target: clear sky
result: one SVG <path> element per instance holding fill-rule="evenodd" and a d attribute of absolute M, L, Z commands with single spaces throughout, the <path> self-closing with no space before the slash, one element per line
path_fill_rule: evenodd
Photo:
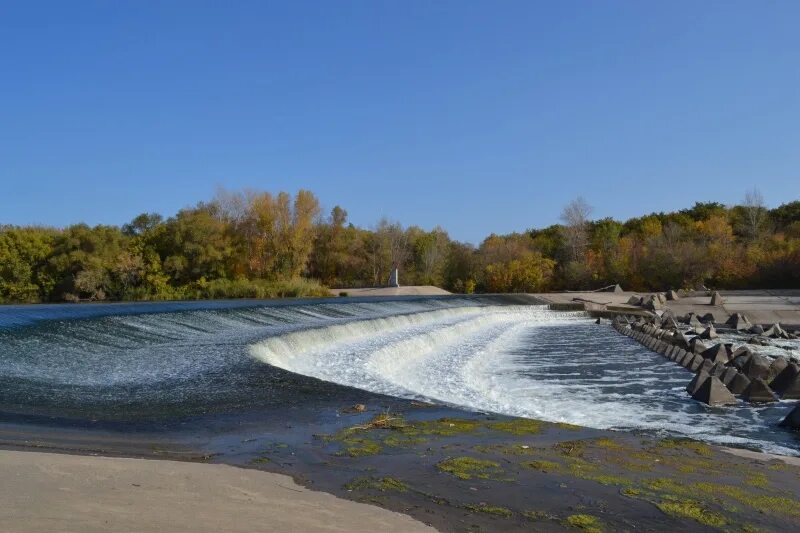
<path fill-rule="evenodd" d="M 342 204 L 356 225 L 371 226 L 382 216 L 427 228 L 440 224 L 456 239 L 478 242 L 486 235 L 554 224 L 563 205 L 580 193 L 594 208 L 593 217 L 624 217 L 691 206 L 696 201 L 738 202 L 749 187 L 758 186 L 771 207 L 800 197 L 800 1 L 783 1 L 430 1 L 146 1 L 45 1 L 0 2 L 0 223 L 64 225 L 75 222 L 122 224 L 144 210 L 173 215 L 178 209 L 212 197 L 217 187 L 280 190 L 312 189 L 327 209 Z"/>

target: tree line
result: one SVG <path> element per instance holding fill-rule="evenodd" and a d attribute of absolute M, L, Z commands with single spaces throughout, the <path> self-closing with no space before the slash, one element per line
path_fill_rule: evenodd
<path fill-rule="evenodd" d="M 155 213 L 144 213 L 122 226 L 76 224 L 65 228 L 0 225 L 0 303 L 123 300 L 155 300 L 328 295 L 327 287 L 343 288 L 385 285 L 392 268 L 399 268 L 403 285 L 437 285 L 454 292 L 532 292 L 592 289 L 618 283 L 628 290 L 660 290 L 668 288 L 800 288 L 800 200 L 769 210 L 757 190 L 749 191 L 740 205 L 730 207 L 716 202 L 700 203 L 676 212 L 651 214 L 621 222 L 610 218 L 590 220 L 591 208 L 581 197 L 564 207 L 559 225 L 504 235 L 490 235 L 478 246 L 455 241 L 440 226 L 428 231 L 383 219 L 370 229 L 349 224 L 347 211 L 338 206 L 323 216 L 318 198 L 303 189 L 294 195 L 251 191 L 237 192 L 220 191 L 214 198 L 166 219 Z"/>

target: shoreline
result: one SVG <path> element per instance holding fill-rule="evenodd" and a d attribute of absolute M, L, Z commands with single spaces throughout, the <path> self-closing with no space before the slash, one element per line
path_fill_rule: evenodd
<path fill-rule="evenodd" d="M 589 516 L 610 531 L 631 528 L 653 532 L 672 527 L 704 532 L 708 528 L 691 516 L 665 512 L 658 506 L 672 498 L 699 503 L 704 511 L 731 524 L 756 525 L 764 531 L 800 527 L 800 517 L 770 507 L 748 508 L 741 498 L 767 502 L 797 491 L 800 459 L 703 444 L 696 441 L 643 435 L 635 432 L 603 430 L 481 413 L 363 393 L 352 399 L 367 405 L 362 413 L 336 400 L 314 403 L 282 412 L 219 415 L 190 423 L 184 432 L 138 433 L 133 448 L 126 430 L 98 430 L 38 427 L 38 433 L 26 436 L 25 426 L 19 426 L 16 445 L 9 442 L 7 426 L 0 425 L 0 453 L 30 453 L 29 465 L 11 473 L 0 460 L 0 475 L 33 484 L 42 471 L 35 457 L 86 457 L 88 468 L 101 456 L 113 461 L 137 461 L 148 472 L 158 472 L 161 465 L 191 465 L 191 471 L 202 477 L 215 477 L 219 466 L 246 477 L 264 472 L 287 476 L 313 493 L 329 493 L 333 503 L 322 506 L 329 511 L 346 499 L 403 514 L 444 532 L 478 528 L 483 531 L 568 530 L 573 516 Z M 91 501 L 95 495 L 89 488 L 75 487 L 76 501 Z M 158 485 L 158 474 L 143 474 L 141 487 Z M 731 489 L 724 487 L 743 487 L 728 503 L 718 497 Z M 219 490 L 202 487 L 193 498 L 204 500 Z M 719 488 L 697 492 L 712 477 Z M 45 502 L 45 496 L 30 492 L 28 502 Z M 147 498 L 157 498 L 160 492 L 144 488 Z M 749 479 L 761 479 L 767 485 L 749 486 Z M 789 509 L 800 513 L 800 503 L 795 498 Z M 389 413 L 389 422 L 376 423 Z"/>
<path fill-rule="evenodd" d="M 298 485 L 289 476 L 220 464 L 214 465 L 166 460 L 157 462 L 137 459 L 0 450 L 0 472 L 8 482 L 0 485 L 0 497 L 3 501 L 0 518 L 6 531 L 31 532 L 50 530 L 83 532 L 116 530 L 187 531 L 251 531 L 262 528 L 286 531 L 353 531 L 361 529 L 418 532 L 436 531 L 406 515 L 343 499 Z"/>
<path fill-rule="evenodd" d="M 613 431 L 499 415 L 385 396 L 310 378 L 266 366 L 257 366 L 249 384 L 254 392 L 274 388 L 279 395 L 259 400 L 251 395 L 217 410 L 177 411 L 162 419 L 145 410 L 139 419 L 129 407 L 119 413 L 124 418 L 100 417 L 50 418 L 39 406 L 33 415 L 0 413 L 0 449 L 70 457 L 143 458 L 194 465 L 199 475 L 208 477 L 214 466 L 239 467 L 241 472 L 258 470 L 289 476 L 306 489 L 404 514 L 441 531 L 523 531 L 527 530 L 564 531 L 581 524 L 608 530 L 660 531 L 665 529 L 708 530 L 723 523 L 727 529 L 791 530 L 800 527 L 800 503 L 797 496 L 800 461 L 772 454 L 706 444 L 678 437 L 662 438 L 657 432 Z M 475 302 L 544 303 L 540 295 L 475 295 Z M 33 481 L 40 473 L 34 465 L 13 472 L 4 466 L 0 475 Z M 91 488 L 75 486 L 78 501 L 93 501 Z M 44 497 L 29 490 L 29 502 L 42 502 Z M 207 498 L 215 489 L 204 490 L 197 498 Z M 417 296 L 397 296 L 397 300 L 421 298 Z M 157 492 L 150 491 L 148 498 L 157 498 Z"/>

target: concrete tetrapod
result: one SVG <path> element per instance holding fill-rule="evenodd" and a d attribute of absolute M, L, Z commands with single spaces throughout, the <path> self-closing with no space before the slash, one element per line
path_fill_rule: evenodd
<path fill-rule="evenodd" d="M 710 304 L 714 306 L 719 306 L 723 305 L 724 301 L 724 300 L 720 293 L 716 291 L 714 291 L 711 297 L 711 299 Z"/>
<path fill-rule="evenodd" d="M 788 427 L 794 429 L 800 429 L 800 403 L 794 407 L 794 408 L 782 421 L 779 426 Z"/>
<path fill-rule="evenodd" d="M 789 363 L 786 358 L 782 357 L 776 357 L 770 365 L 768 374 L 770 379 L 771 380 L 778 376 L 788 365 Z"/>
<path fill-rule="evenodd" d="M 759 378 L 765 379 L 768 378 L 770 365 L 768 361 L 762 356 L 754 354 L 753 356 L 748 359 L 741 369 L 744 374 L 751 380 Z"/>
<path fill-rule="evenodd" d="M 766 382 L 766 381 L 760 378 L 755 378 L 741 395 L 743 399 L 752 403 L 770 403 L 778 401 L 778 399 Z"/>
<path fill-rule="evenodd" d="M 687 393 L 691 396 L 695 394 L 700 387 L 710 376 L 706 371 L 700 370 L 689 383 L 686 388 Z"/>
<path fill-rule="evenodd" d="M 800 374 L 795 374 L 795 375 L 782 390 L 780 394 L 781 397 L 786 400 L 793 399 L 800 399 Z"/>
<path fill-rule="evenodd" d="M 747 388 L 750 384 L 750 380 L 744 375 L 738 372 L 730 381 L 727 385 L 730 391 L 735 395 L 739 395 L 743 393 Z"/>
<path fill-rule="evenodd" d="M 692 399 L 705 403 L 711 406 L 730 405 L 737 403 L 737 400 L 724 384 L 715 376 L 709 376 L 700 386 L 692 396 Z"/>

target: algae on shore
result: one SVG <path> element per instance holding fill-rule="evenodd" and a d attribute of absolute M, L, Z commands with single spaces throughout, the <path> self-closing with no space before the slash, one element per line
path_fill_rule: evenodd
<path fill-rule="evenodd" d="M 581 529 L 589 533 L 602 533 L 604 529 L 599 519 L 591 515 L 585 514 L 574 514 L 565 518 L 563 522 L 564 524 L 572 527 Z"/>
<path fill-rule="evenodd" d="M 472 479 L 473 477 L 485 479 L 501 474 L 503 470 L 498 462 L 487 460 L 478 459 L 471 457 L 464 456 L 460 457 L 450 458 L 437 463 L 436 467 L 441 471 L 447 473 L 464 480 Z"/>
<path fill-rule="evenodd" d="M 509 517 L 513 515 L 513 512 L 509 509 L 505 507 L 488 505 L 484 504 L 478 505 L 470 504 L 465 506 L 465 509 L 469 510 L 473 512 L 477 512 L 504 517 Z"/>
<path fill-rule="evenodd" d="M 770 520 L 796 519 L 800 514 L 800 504 L 793 495 L 783 492 L 772 477 L 791 475 L 792 467 L 770 464 L 761 469 L 743 465 L 707 444 L 680 438 L 650 439 L 625 435 L 608 435 L 560 440 L 544 429 L 566 432 L 575 430 L 528 419 L 487 419 L 446 417 L 433 420 L 410 420 L 400 415 L 383 413 L 362 424 L 345 428 L 328 438 L 327 442 L 340 445 L 338 456 L 356 458 L 385 453 L 410 453 L 441 458 L 433 464 L 437 472 L 463 480 L 524 483 L 533 476 L 551 476 L 556 486 L 567 487 L 571 478 L 608 487 L 618 487 L 618 496 L 642 501 L 675 520 L 695 522 L 708 527 L 746 529 Z M 360 477 L 348 484 L 348 490 L 374 490 L 384 493 L 405 491 L 440 505 L 452 505 L 478 514 L 513 520 L 558 520 L 563 525 L 597 533 L 609 527 L 592 515 L 525 510 L 507 504 L 507 500 L 489 499 L 479 504 L 455 502 L 449 492 L 447 498 L 412 488 L 384 472 L 385 476 Z M 445 450 L 454 450 L 453 457 L 441 457 Z M 729 468 L 732 463 L 740 464 L 737 468 Z M 471 450 L 477 455 L 462 454 Z"/>
<path fill-rule="evenodd" d="M 345 485 L 346 490 L 353 490 L 374 489 L 382 492 L 391 491 L 406 492 L 409 488 L 407 484 L 397 478 L 389 477 L 373 478 L 375 477 L 361 477 L 353 480 Z"/>

